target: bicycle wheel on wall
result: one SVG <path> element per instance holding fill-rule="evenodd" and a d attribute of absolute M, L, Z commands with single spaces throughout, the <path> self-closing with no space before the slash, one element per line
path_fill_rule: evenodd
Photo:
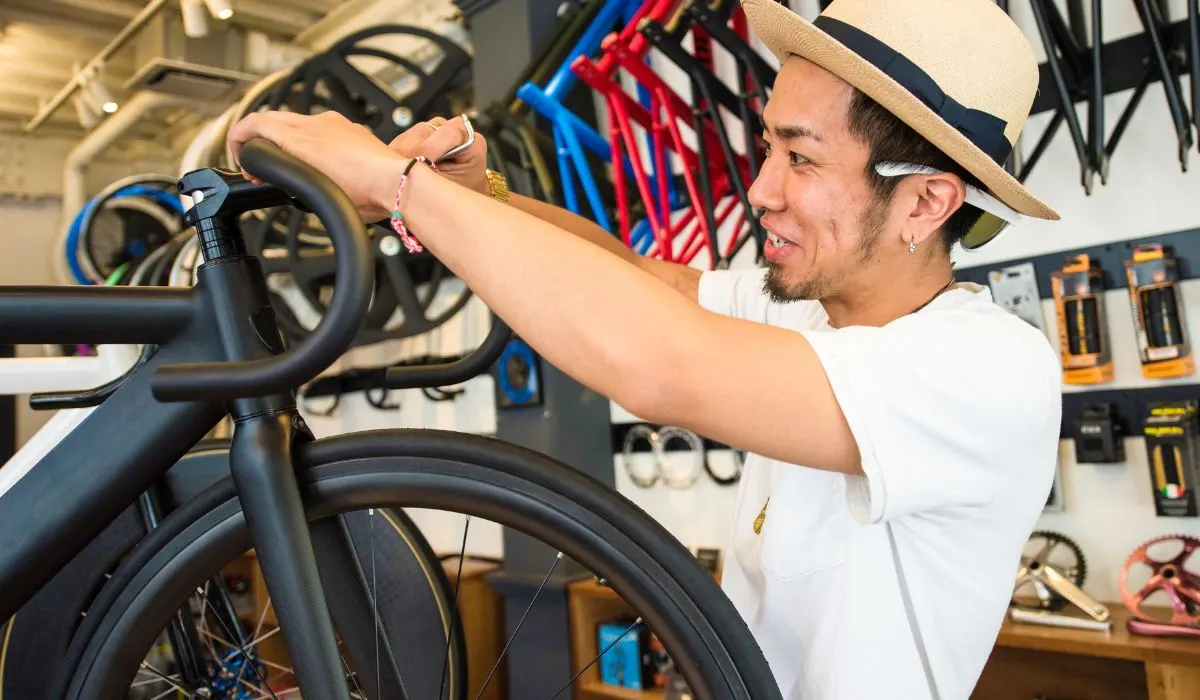
<path fill-rule="evenodd" d="M 351 434 L 299 447 L 297 468 L 310 520 L 316 524 L 343 513 L 383 508 L 416 507 L 452 511 L 485 518 L 536 537 L 600 575 L 639 613 L 658 636 L 697 698 L 712 700 L 768 700 L 781 697 L 762 653 L 732 604 L 694 557 L 651 518 L 613 491 L 542 454 L 488 438 L 439 431 L 413 430 Z M 223 482 L 178 510 L 130 557 L 102 591 L 67 656 L 75 674 L 65 679 L 58 696 L 69 699 L 120 696 L 138 679 L 140 663 L 174 612 L 202 580 L 250 546 L 249 536 L 231 483 Z M 347 687 L 364 698 L 423 697 L 400 695 L 399 688 L 371 688 L 370 670 L 388 662 L 367 650 L 365 658 L 344 658 L 349 669 Z M 392 631 L 376 633 L 365 632 L 383 648 L 397 640 L 383 638 Z M 571 679 L 563 678 L 563 691 L 569 691 Z"/>

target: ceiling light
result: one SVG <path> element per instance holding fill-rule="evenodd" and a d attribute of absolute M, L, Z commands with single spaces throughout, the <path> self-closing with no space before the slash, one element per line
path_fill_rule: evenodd
<path fill-rule="evenodd" d="M 111 92 L 104 83 L 102 78 L 97 74 L 87 85 L 86 90 L 94 105 L 98 105 L 102 111 L 108 114 L 115 113 L 119 108 L 119 103 Z"/>
<path fill-rule="evenodd" d="M 180 0 L 180 7 L 185 35 L 190 38 L 201 38 L 208 35 L 208 26 L 207 22 L 208 12 L 201 0 Z"/>
<path fill-rule="evenodd" d="M 234 12 L 231 5 L 230 0 L 204 0 L 205 5 L 207 6 L 211 14 L 216 18 L 220 20 L 228 20 L 233 16 Z"/>
<path fill-rule="evenodd" d="M 81 125 L 86 129 L 92 128 L 99 122 L 100 116 L 82 95 L 77 95 L 74 100 L 77 116 Z"/>

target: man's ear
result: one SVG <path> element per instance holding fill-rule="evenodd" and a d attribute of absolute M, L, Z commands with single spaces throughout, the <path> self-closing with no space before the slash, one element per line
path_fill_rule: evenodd
<path fill-rule="evenodd" d="M 908 216 L 903 234 L 906 242 L 920 244 L 934 234 L 945 222 L 949 217 L 961 207 L 965 199 L 966 187 L 962 179 L 952 173 L 940 173 L 909 178 L 915 203 Z"/>

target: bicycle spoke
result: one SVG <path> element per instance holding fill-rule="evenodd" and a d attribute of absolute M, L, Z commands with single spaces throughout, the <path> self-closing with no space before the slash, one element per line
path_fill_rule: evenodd
<path fill-rule="evenodd" d="M 158 700 L 178 691 L 176 688 L 170 688 L 162 693 L 151 698 L 151 700 Z M 188 694 L 188 698 L 195 697 L 190 694 Z M 187 692 L 180 689 L 179 689 L 179 692 Z"/>
<path fill-rule="evenodd" d="M 485 680 L 483 685 L 475 696 L 475 700 L 479 700 L 490 683 L 525 621 L 549 579 L 563 557 L 562 552 L 558 552 L 550 568 L 547 572 L 507 642 Z"/>
<path fill-rule="evenodd" d="M 592 660 L 587 664 L 550 697 L 549 700 L 554 700 L 566 690 L 571 687 L 578 678 L 599 660 L 633 629 L 643 621 L 640 616 L 615 639 L 611 642 Z"/>
<path fill-rule="evenodd" d="M 261 633 L 262 627 L 264 626 L 266 617 L 268 612 L 272 606 L 272 598 L 268 595 L 261 615 L 254 632 L 254 637 L 258 637 Z"/>
<path fill-rule="evenodd" d="M 239 646 L 236 647 L 245 659 L 245 665 L 250 667 L 254 674 L 267 690 L 273 700 L 279 700 L 259 671 L 246 652 Z M 200 591 L 205 604 L 212 612 L 219 625 L 221 626 L 225 634 L 232 638 L 236 636 L 232 632 L 221 618 L 218 612 L 204 592 Z"/>
<path fill-rule="evenodd" d="M 445 648 L 442 671 L 441 686 L 439 690 L 438 700 L 442 699 L 447 679 L 448 661 L 451 643 L 454 631 L 457 625 L 458 615 L 457 599 L 461 582 L 462 572 L 471 516 L 467 514 L 464 525 L 464 531 L 459 556 L 458 568 L 452 600 L 452 618 Z"/>
<path fill-rule="evenodd" d="M 375 626 L 374 634 L 375 644 L 376 687 L 382 696 L 380 639 L 390 647 L 390 641 L 387 636 L 387 630 L 383 626 L 378 611 L 378 602 L 374 536 L 376 508 L 368 508 L 370 558 L 371 568 L 371 600 L 373 621 Z M 410 697 L 401 672 L 397 667 L 397 680 L 403 697 Z M 349 540 L 349 545 L 353 552 L 355 559 L 361 561 L 361 556 L 352 536 Z M 382 517 L 391 522 L 386 513 L 381 513 Z"/>
<path fill-rule="evenodd" d="M 240 652 L 251 650 L 258 644 L 280 632 L 282 628 L 276 627 L 275 629 L 265 634 L 242 647 L 238 648 L 222 660 L 226 663 L 233 659 Z"/>
<path fill-rule="evenodd" d="M 201 625 L 198 631 L 199 635 L 203 638 L 204 642 L 207 646 L 210 654 L 210 658 L 217 659 L 218 655 L 212 643 L 212 639 L 216 637 L 210 633 L 208 629 L 208 615 L 201 615 Z M 211 581 L 205 581 L 202 595 L 206 595 Z M 217 642 L 226 643 L 218 639 Z M 189 614 L 190 612 L 190 604 L 189 606 Z"/>
<path fill-rule="evenodd" d="M 172 687 L 163 694 L 157 697 L 161 697 L 172 692 L 178 691 L 184 693 L 189 699 L 195 696 L 169 677 L 146 662 L 142 661 L 140 670 L 149 672 L 159 680 L 165 682 Z"/>
<path fill-rule="evenodd" d="M 211 652 L 211 656 L 215 659 L 219 658 L 219 654 L 217 654 L 214 647 L 212 646 L 211 641 L 215 641 L 220 644 L 231 649 L 236 649 L 237 645 L 230 642 L 208 630 L 198 630 L 199 634 L 207 640 L 210 640 L 209 647 Z"/>
<path fill-rule="evenodd" d="M 358 684 L 355 673 L 349 668 L 348 664 L 343 656 L 339 654 L 339 658 L 341 659 L 343 666 L 347 672 L 347 676 L 353 684 L 357 693 L 350 693 L 354 697 L 366 700 L 366 696 L 360 685 Z"/>
<path fill-rule="evenodd" d="M 174 680 L 180 680 L 178 675 L 166 678 L 156 677 L 151 673 L 152 677 L 141 681 L 134 682 L 130 687 L 141 687 L 152 684 L 165 682 L 170 683 Z M 138 673 L 143 673 L 148 670 L 144 668 L 140 668 Z"/>

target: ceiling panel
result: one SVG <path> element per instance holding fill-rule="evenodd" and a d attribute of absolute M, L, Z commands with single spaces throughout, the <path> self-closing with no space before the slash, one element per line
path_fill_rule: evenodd
<path fill-rule="evenodd" d="M 18 130 L 39 112 L 40 101 L 49 101 L 72 79 L 77 66 L 86 65 L 139 13 L 149 0 L 0 0 L 0 131 Z M 341 0 L 231 0 L 235 13 L 230 23 L 247 30 L 262 32 L 277 40 L 289 40 L 312 25 L 341 4 Z M 121 97 L 119 88 L 142 66 L 134 65 L 134 52 L 131 43 L 105 63 L 105 83 Z M 81 135 L 84 131 L 78 120 L 74 104 L 68 100 L 56 112 L 46 126 L 58 133 L 65 129 Z M 140 131 L 151 135 L 167 125 L 166 116 L 158 115 L 158 125 L 150 124 Z M 178 0 L 170 0 L 161 11 L 179 13 Z M 209 16 L 209 27 L 217 27 L 221 22 Z"/>

